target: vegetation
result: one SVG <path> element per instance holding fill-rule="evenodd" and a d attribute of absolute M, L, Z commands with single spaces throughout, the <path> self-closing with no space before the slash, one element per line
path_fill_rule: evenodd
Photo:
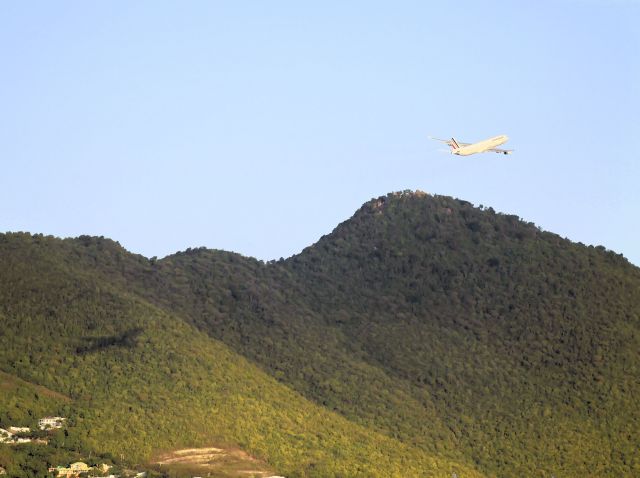
<path fill-rule="evenodd" d="M 1 370 L 0 424 L 13 420 L 29 425 L 39 415 L 61 413 L 70 418 L 63 441 L 52 440 L 64 453 L 93 453 L 106 459 L 145 463 L 162 451 L 188 446 L 235 445 L 262 459 L 286 476 L 488 476 L 640 476 L 640 406 L 635 398 L 640 391 L 640 270 L 610 251 L 570 242 L 513 217 L 451 198 L 406 192 L 370 200 L 350 219 L 297 256 L 268 264 L 227 252 L 195 248 L 158 260 L 130 254 L 110 239 L 85 237 L 67 240 L 21 233 L 0 235 L 0 366 Z M 0 448 L 0 465 L 22 462 L 24 476 L 41 476 L 24 470 L 28 460 L 16 458 L 17 451 Z"/>

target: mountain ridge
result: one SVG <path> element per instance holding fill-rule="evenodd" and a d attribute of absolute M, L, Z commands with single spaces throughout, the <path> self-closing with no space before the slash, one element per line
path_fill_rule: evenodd
<path fill-rule="evenodd" d="M 10 231 L 0 232 L 3 235 L 23 235 L 44 240 L 54 240 L 85 243 L 96 242 L 109 243 L 114 248 L 133 256 L 153 262 L 162 261 L 177 255 L 191 253 L 204 250 L 218 252 L 226 254 L 232 254 L 245 259 L 249 259 L 264 263 L 272 263 L 292 259 L 300 254 L 305 250 L 312 247 L 336 230 L 343 224 L 348 222 L 358 215 L 375 211 L 382 213 L 385 203 L 403 198 L 424 198 L 441 199 L 458 202 L 469 206 L 480 211 L 484 211 L 494 215 L 507 218 L 535 228 L 539 233 L 551 234 L 561 240 L 617 256 L 636 268 L 640 267 L 630 261 L 624 254 L 611 249 L 603 245 L 585 244 L 544 229 L 525 219 L 515 214 L 497 211 L 492 207 L 483 205 L 475 206 L 471 202 L 450 196 L 429 193 L 421 190 L 411 190 L 407 189 L 372 198 L 361 205 L 351 217 L 342 221 L 330 232 L 321 236 L 314 242 L 305 247 L 299 252 L 285 258 L 275 259 L 263 259 L 231 250 L 214 248 L 206 246 L 189 246 L 184 249 L 169 253 L 162 257 L 148 256 L 142 253 L 130 251 L 117 240 L 104 236 L 82 234 L 78 236 L 60 236 L 42 233 L 33 233 L 25 231 Z"/>
<path fill-rule="evenodd" d="M 214 340 L 313 404 L 345 418 L 349 423 L 411 447 L 411 454 L 438 456 L 490 477 L 557 473 L 569 476 L 628 474 L 640 469 L 636 455 L 640 413 L 632 397 L 639 391 L 637 381 L 640 341 L 640 270 L 619 255 L 601 248 L 576 244 L 519 219 L 452 198 L 405 191 L 370 200 L 328 234 L 289 259 L 266 262 L 229 252 L 198 248 L 155 259 L 129 253 L 113 240 L 85 236 L 66 240 L 17 234 L 0 236 L 0 266 L 16 280 L 0 281 L 0 301 L 5 313 L 37 314 L 66 323 L 88 311 L 111 301 L 110 289 L 122 300 L 142 301 L 173 321 L 182 322 Z M 106 311 L 94 330 L 102 332 L 97 353 L 106 353 L 136 330 L 136 319 L 123 331 Z M 68 271 L 69 291 L 51 295 L 50 303 L 65 297 L 76 305 L 52 307 L 41 300 L 54 289 L 63 271 Z M 326 476 L 303 466 L 299 471 L 287 461 L 292 476 Z M 272 463 L 284 463 L 276 449 L 258 454 Z M 87 299 L 72 294 L 80 283 L 90 284 Z M 21 282 L 39 273 L 38 287 Z M 349 424 L 344 433 L 355 433 Z"/>

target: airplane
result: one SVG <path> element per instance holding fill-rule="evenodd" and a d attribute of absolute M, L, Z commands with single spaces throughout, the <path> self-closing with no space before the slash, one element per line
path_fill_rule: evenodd
<path fill-rule="evenodd" d="M 430 137 L 431 139 L 443 142 L 449 145 L 451 149 L 451 154 L 466 156 L 477 153 L 488 152 L 493 152 L 507 155 L 512 154 L 513 150 L 500 149 L 496 147 L 507 142 L 509 138 L 505 135 L 498 136 L 474 143 L 466 143 L 458 142 L 455 138 L 451 138 L 451 140 L 446 140 Z"/>

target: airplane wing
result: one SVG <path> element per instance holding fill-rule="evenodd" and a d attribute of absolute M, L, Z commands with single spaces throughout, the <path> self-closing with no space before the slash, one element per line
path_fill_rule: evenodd
<path fill-rule="evenodd" d="M 450 140 L 446 140 L 437 138 L 430 136 L 428 136 L 429 139 L 436 140 L 441 142 L 448 143 L 450 142 Z"/>
<path fill-rule="evenodd" d="M 429 139 L 440 141 L 450 145 L 451 143 L 452 145 L 452 141 L 451 139 L 445 140 L 446 139 L 441 139 L 429 136 Z M 458 142 L 458 145 L 461 146 L 467 146 L 471 144 L 472 143 L 468 143 Z"/>
<path fill-rule="evenodd" d="M 486 151 L 494 152 L 500 154 L 506 154 L 504 155 L 513 154 L 511 153 L 515 150 L 508 150 L 496 148 L 491 148 Z"/>

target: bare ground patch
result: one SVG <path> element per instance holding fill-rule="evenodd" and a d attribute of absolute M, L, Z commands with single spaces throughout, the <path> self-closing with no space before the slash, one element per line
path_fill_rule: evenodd
<path fill-rule="evenodd" d="M 159 455 L 153 460 L 153 464 L 160 470 L 168 470 L 186 476 L 198 476 L 216 478 L 264 478 L 274 475 L 274 470 L 261 460 L 260 460 L 239 449 L 210 447 L 188 448 L 176 450 Z"/>

